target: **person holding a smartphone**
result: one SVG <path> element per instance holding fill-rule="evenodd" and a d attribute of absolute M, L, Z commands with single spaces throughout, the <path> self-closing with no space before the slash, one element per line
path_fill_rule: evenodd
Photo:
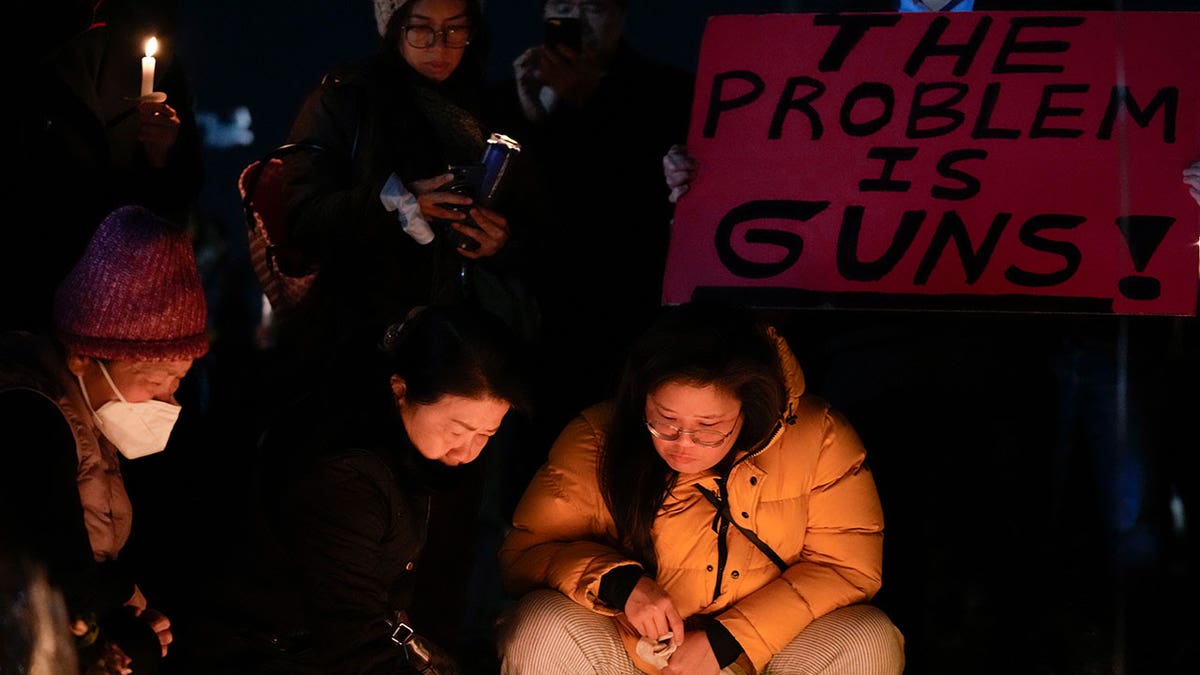
<path fill-rule="evenodd" d="M 518 93 L 525 116 L 532 121 L 541 120 L 555 110 L 560 100 L 565 100 L 576 106 L 583 106 L 596 90 L 610 65 L 622 47 L 622 31 L 627 9 L 627 0 L 548 0 L 543 4 L 544 42 L 525 51 L 514 63 L 519 86 Z"/>
<path fill-rule="evenodd" d="M 317 279 L 301 304 L 276 325 L 275 361 L 269 385 L 291 397 L 363 367 L 387 328 L 416 306 L 470 304 L 498 315 L 524 339 L 536 331 L 536 311 L 524 277 L 520 232 L 536 221 L 517 184 L 509 185 L 494 206 L 454 190 L 452 167 L 479 164 L 492 131 L 519 137 L 486 116 L 484 72 L 486 33 L 480 0 L 374 0 L 380 41 L 376 54 L 328 72 L 302 105 L 286 141 L 314 146 L 285 156 L 283 170 L 289 237 L 317 267 Z M 475 637 L 459 630 L 468 620 L 476 631 L 475 616 L 484 616 L 490 596 L 466 593 L 499 574 L 492 557 L 476 556 L 474 538 L 432 542 L 426 553 L 435 582 L 421 584 L 414 605 L 432 606 L 419 628 L 433 640 L 450 648 Z M 518 449 L 516 444 L 498 438 L 490 444 L 498 456 L 465 480 L 461 498 L 436 511 L 458 527 L 473 528 L 485 507 L 484 476 Z M 503 523 L 479 522 L 480 536 L 499 538 Z"/>
<path fill-rule="evenodd" d="M 541 254 L 533 262 L 542 321 L 547 391 L 554 392 L 542 405 L 546 449 L 576 411 L 606 396 L 626 345 L 646 326 L 659 304 L 670 214 L 661 172 L 661 158 L 669 147 L 685 138 L 693 77 L 684 70 L 649 59 L 623 37 L 630 4 L 625 0 L 546 0 L 542 5 L 543 43 L 531 46 L 514 61 L 514 79 L 504 91 L 512 132 L 522 142 L 522 157 L 537 168 L 554 225 L 538 243 Z M 574 374 L 566 384 L 556 376 L 568 368 Z"/>
<path fill-rule="evenodd" d="M 278 341 L 287 353 L 329 355 L 349 345 L 368 350 L 385 327 L 413 306 L 435 302 L 447 304 L 491 298 L 507 289 L 475 287 L 513 271 L 512 261 L 498 257 L 510 248 L 509 202 L 486 207 L 454 189 L 451 167 L 478 164 L 491 131 L 499 131 L 485 120 L 483 65 L 485 61 L 483 14 L 478 0 L 376 0 L 375 4 L 381 41 L 378 53 L 327 73 L 300 109 L 286 141 L 316 147 L 284 157 L 283 167 L 289 236 L 318 269 L 318 280 L 302 305 L 278 329 Z M 492 310 L 501 311 L 523 304 L 522 298 L 507 298 Z"/>

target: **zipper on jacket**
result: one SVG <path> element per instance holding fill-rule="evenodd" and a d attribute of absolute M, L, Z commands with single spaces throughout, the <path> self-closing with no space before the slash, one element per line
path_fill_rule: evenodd
<path fill-rule="evenodd" d="M 783 434 L 784 425 L 784 421 L 780 420 L 775 426 L 772 432 L 765 441 L 755 448 L 747 452 L 735 460 L 726 473 L 726 479 L 731 475 L 734 468 L 739 464 L 747 460 L 760 454 L 773 444 Z M 791 404 L 789 404 L 789 424 L 794 423 L 794 415 L 791 415 Z"/>

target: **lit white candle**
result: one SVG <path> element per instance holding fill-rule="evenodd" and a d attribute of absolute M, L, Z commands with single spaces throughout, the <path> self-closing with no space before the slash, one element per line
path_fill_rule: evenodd
<path fill-rule="evenodd" d="M 145 56 L 141 59 L 142 71 L 141 86 L 140 95 L 144 97 L 152 93 L 154 85 L 154 76 L 156 60 L 154 56 L 157 50 L 157 41 L 155 37 L 151 37 L 146 41 L 145 48 Z"/>

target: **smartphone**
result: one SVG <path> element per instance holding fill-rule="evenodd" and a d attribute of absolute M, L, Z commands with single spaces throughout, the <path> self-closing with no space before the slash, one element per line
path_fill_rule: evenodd
<path fill-rule="evenodd" d="M 449 192 L 470 197 L 476 199 L 480 191 L 486 168 L 481 162 L 473 164 L 453 164 L 448 167 L 448 173 L 452 173 L 455 178 L 440 189 Z M 461 205 L 452 205 L 466 211 Z"/>
<path fill-rule="evenodd" d="M 481 162 L 477 164 L 451 165 L 447 172 L 454 174 L 454 180 L 439 189 L 477 199 L 486 168 Z M 432 224 L 437 232 L 448 238 L 454 246 L 470 251 L 476 251 L 480 246 L 479 242 L 454 229 L 448 220 L 434 219 Z M 439 206 L 466 214 L 472 207 L 458 204 L 440 203 Z M 471 227 L 477 227 L 469 214 L 465 219 L 458 222 Z"/>
<path fill-rule="evenodd" d="M 565 46 L 576 51 L 580 51 L 582 46 L 582 32 L 580 19 L 569 17 L 550 17 L 545 20 L 545 46 L 552 49 L 560 45 Z"/>

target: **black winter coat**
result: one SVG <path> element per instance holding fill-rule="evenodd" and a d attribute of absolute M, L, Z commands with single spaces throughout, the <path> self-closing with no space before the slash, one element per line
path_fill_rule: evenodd
<path fill-rule="evenodd" d="M 431 518 L 439 497 L 472 475 L 471 467 L 452 468 L 424 459 L 410 442 L 399 418 L 382 420 L 360 413 L 335 414 L 311 398 L 280 417 L 264 437 L 266 533 L 270 539 L 260 581 L 270 587 L 260 598 L 267 606 L 252 608 L 266 624 L 259 628 L 293 651 L 291 664 L 299 671 L 329 674 L 406 673 L 404 653 L 390 638 L 397 611 L 409 613 L 420 574 Z M 408 622 L 423 633 L 419 615 Z M 456 579 L 441 579 L 442 583 L 458 583 Z"/>
<path fill-rule="evenodd" d="M 447 81 L 435 84 L 421 77 L 392 50 L 386 49 L 375 56 L 327 75 L 306 101 L 290 132 L 289 141 L 316 144 L 322 150 L 289 155 L 284 162 L 289 233 L 293 240 L 322 269 L 311 299 L 292 322 L 298 331 L 280 330 L 303 342 L 299 349 L 350 344 L 372 345 L 386 327 L 416 305 L 457 303 L 478 297 L 473 281 L 482 275 L 512 278 L 520 259 L 521 226 L 532 219 L 513 212 L 515 199 L 501 200 L 496 209 L 508 218 L 512 237 L 499 255 L 476 262 L 462 257 L 442 235 L 427 245 L 420 245 L 402 230 L 396 213 L 386 211 L 378 195 L 393 173 L 411 190 L 412 181 L 431 178 L 445 173 L 450 165 L 480 162 L 489 130 L 480 120 L 484 85 L 467 58 Z M 308 332 L 335 326 L 338 331 L 332 335 Z"/>

